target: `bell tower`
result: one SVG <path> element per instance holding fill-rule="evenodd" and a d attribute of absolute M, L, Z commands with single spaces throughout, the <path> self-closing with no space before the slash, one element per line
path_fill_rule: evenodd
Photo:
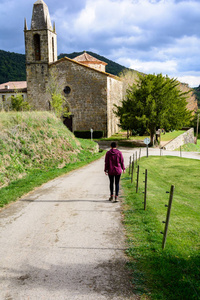
<path fill-rule="evenodd" d="M 52 26 L 48 8 L 43 0 L 38 0 L 34 3 L 33 8 L 31 26 L 30 30 L 28 30 L 26 19 L 25 20 L 24 28 L 25 42 L 26 64 L 27 88 L 27 94 L 28 100 L 31 104 L 34 109 L 41 110 L 45 110 L 49 109 L 49 104 L 46 98 L 46 89 L 48 81 L 49 69 L 49 64 L 57 61 L 57 35 L 55 29 L 55 23 L 52 29 Z"/>

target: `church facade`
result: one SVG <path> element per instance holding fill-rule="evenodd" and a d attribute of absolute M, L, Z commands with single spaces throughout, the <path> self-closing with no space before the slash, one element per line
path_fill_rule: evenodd
<path fill-rule="evenodd" d="M 66 100 L 66 106 L 68 106 L 71 113 L 71 117 L 66 123 L 71 131 L 80 130 L 100 130 L 104 131 L 104 135 L 108 137 L 118 131 L 118 121 L 113 112 L 114 104 L 119 105 L 122 98 L 122 83 L 118 77 L 105 72 L 106 63 L 98 60 L 86 53 L 74 59 L 64 58 L 57 60 L 57 36 L 55 28 L 55 24 L 52 26 L 47 5 L 42 0 L 38 0 L 34 3 L 30 30 L 28 28 L 26 19 L 24 28 L 26 60 L 27 92 L 27 97 L 33 109 L 38 110 L 50 110 L 50 93 L 48 93 L 48 87 L 50 80 L 50 74 L 55 71 L 58 84 Z"/>

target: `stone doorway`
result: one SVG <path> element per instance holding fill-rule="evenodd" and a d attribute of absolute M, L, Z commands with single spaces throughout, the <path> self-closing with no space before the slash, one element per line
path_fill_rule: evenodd
<path fill-rule="evenodd" d="M 72 132 L 73 132 L 73 116 L 71 115 L 68 117 L 63 117 L 63 122 L 66 127 Z"/>

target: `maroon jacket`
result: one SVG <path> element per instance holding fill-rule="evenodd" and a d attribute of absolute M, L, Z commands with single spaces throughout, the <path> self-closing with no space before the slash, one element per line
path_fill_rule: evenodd
<path fill-rule="evenodd" d="M 109 175 L 120 175 L 122 172 L 122 170 L 125 170 L 124 161 L 122 153 L 117 149 L 115 148 L 116 149 L 111 149 L 106 153 L 105 160 L 105 166 L 104 170 L 106 173 L 107 171 Z"/>

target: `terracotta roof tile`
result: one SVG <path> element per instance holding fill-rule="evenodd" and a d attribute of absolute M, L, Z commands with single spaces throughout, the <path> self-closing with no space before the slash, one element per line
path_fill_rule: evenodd
<path fill-rule="evenodd" d="M 108 64 L 104 62 L 99 60 L 94 57 L 90 55 L 86 52 L 84 52 L 84 53 L 74 58 L 75 61 L 82 62 L 82 63 L 85 62 L 99 63 L 100 64 L 106 65 Z"/>
<path fill-rule="evenodd" d="M 0 85 L 0 90 L 19 90 L 27 88 L 27 82 L 25 81 L 10 81 L 12 82 L 8 82 L 1 84 Z"/>

